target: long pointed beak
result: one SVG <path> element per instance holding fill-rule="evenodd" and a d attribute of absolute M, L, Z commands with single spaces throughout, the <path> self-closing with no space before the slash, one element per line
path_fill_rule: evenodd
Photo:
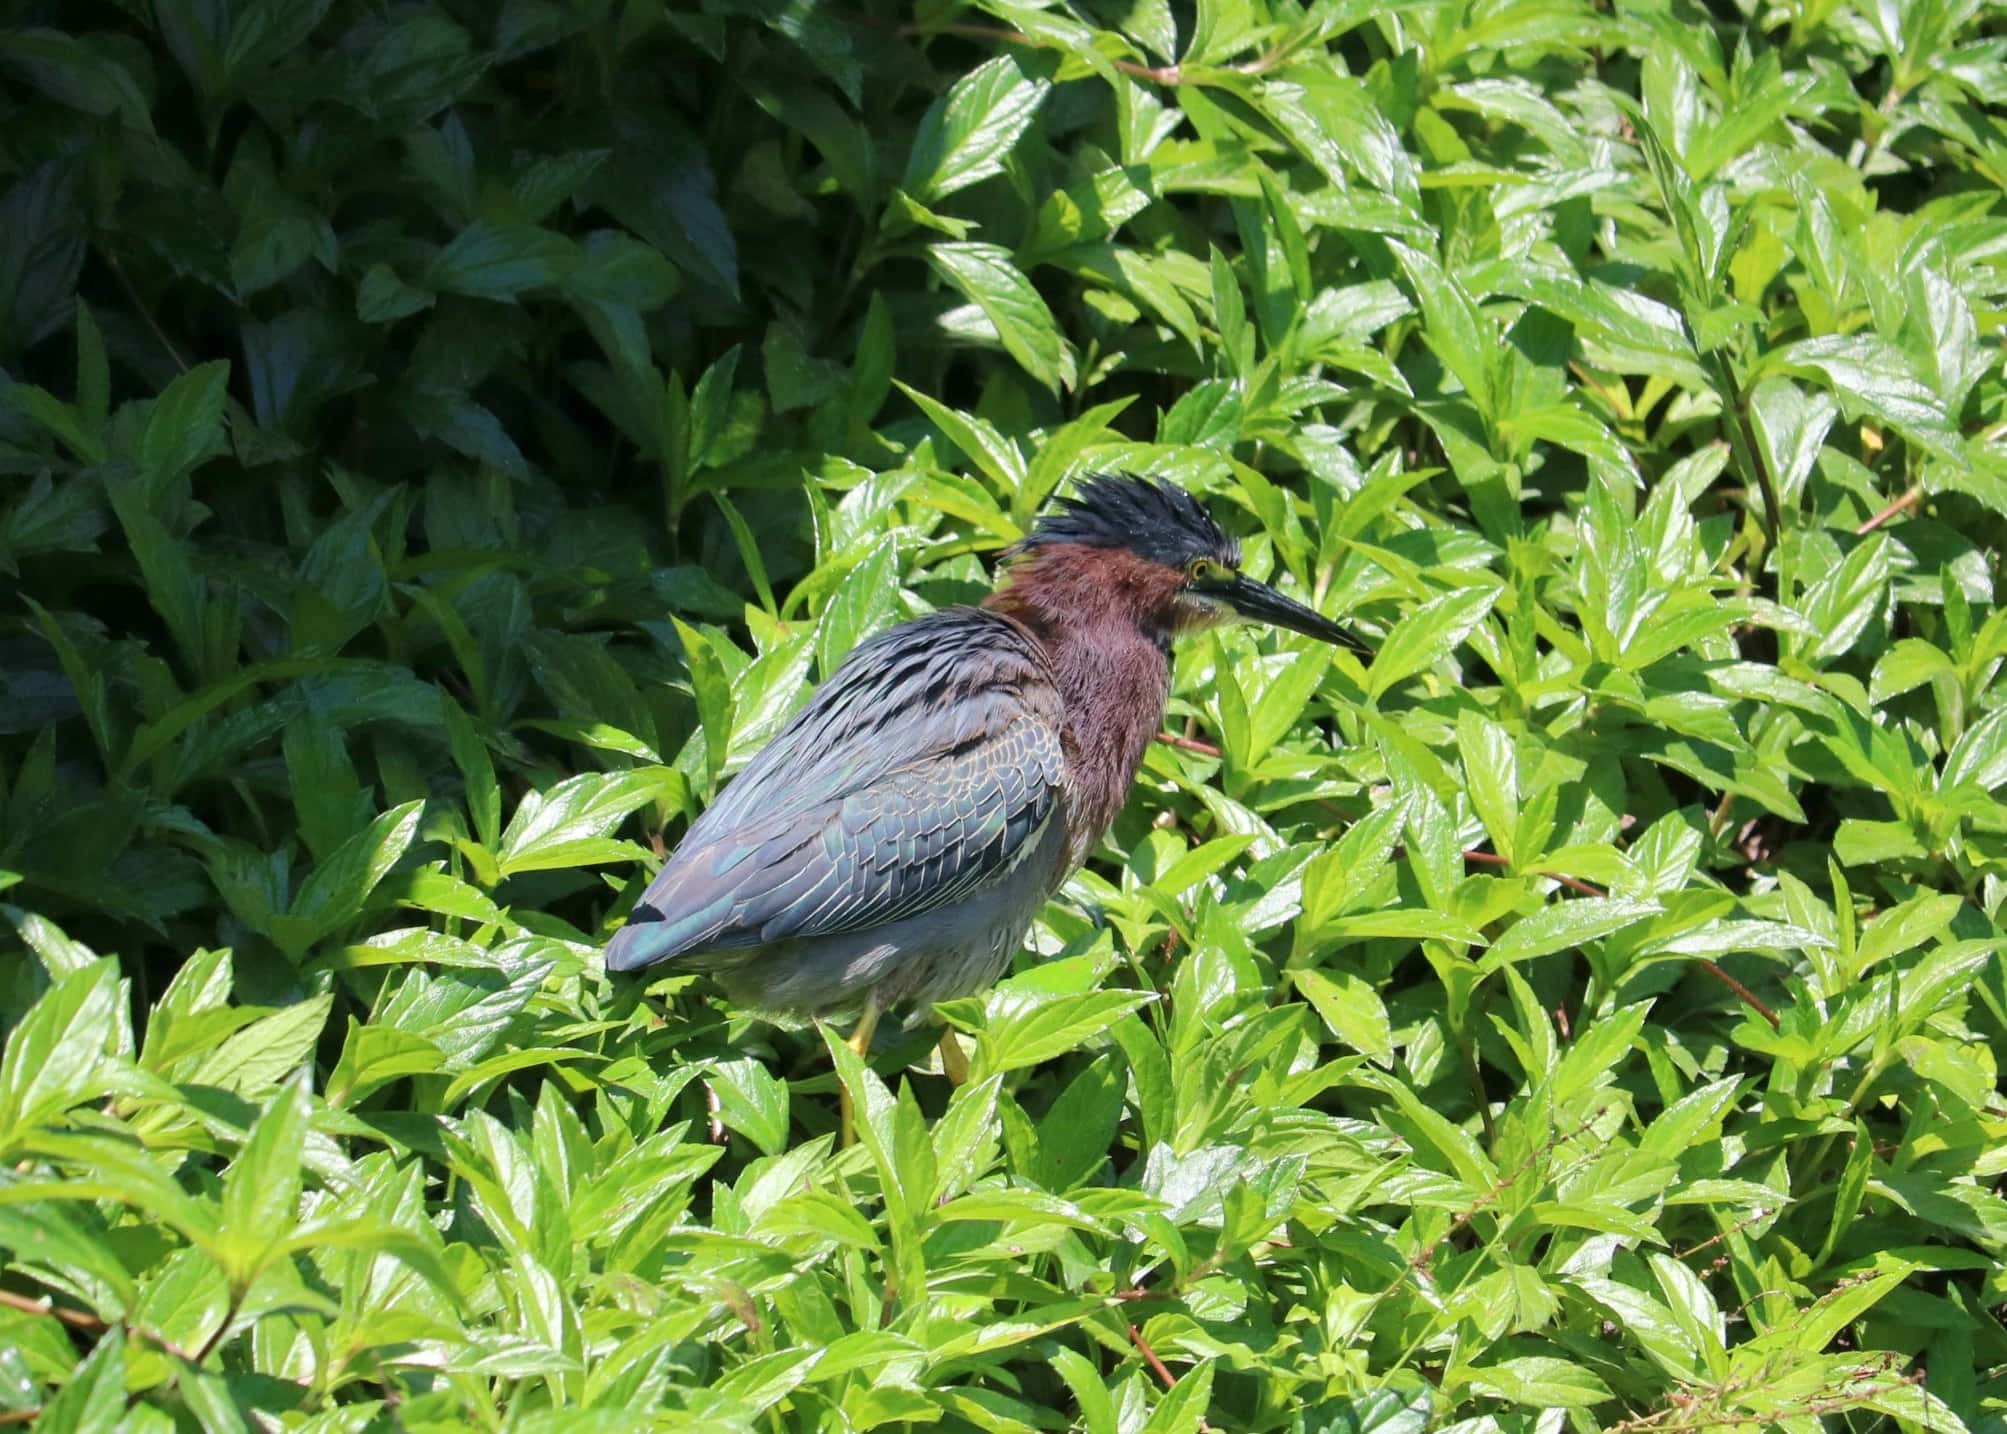
<path fill-rule="evenodd" d="M 1371 649 L 1349 630 L 1264 584 L 1237 574 L 1228 586 L 1216 594 L 1244 617 L 1305 635 L 1333 645 L 1346 647 L 1363 656 L 1371 656 Z"/>

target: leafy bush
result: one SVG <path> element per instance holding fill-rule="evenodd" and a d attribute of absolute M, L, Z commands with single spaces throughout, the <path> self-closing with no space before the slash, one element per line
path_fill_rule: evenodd
<path fill-rule="evenodd" d="M 2007 1403 L 2001 904 L 2007 889 L 2007 614 L 1995 589 L 2007 485 L 1998 331 L 2007 264 L 1999 13 L 1967 0 L 1703 8 L 1645 0 L 1237 0 L 1050 8 L 524 0 L 23 0 L 0 35 L 0 857 L 8 959 L 0 974 L 0 1420 L 48 1427 L 611 1428 L 1236 1430 L 2001 1428 Z M 596 950 L 667 842 L 863 633 L 985 590 L 989 557 L 1068 479 L 1094 469 L 1158 473 L 1206 494 L 1269 575 L 1374 637 L 1368 664 L 1279 634 L 1226 633 L 1180 651 L 1172 721 L 1122 822 L 1001 989 L 944 1009 L 976 1042 L 970 1084 L 928 1075 L 924 1027 L 882 1039 L 868 1069 L 819 1033 L 748 1021 L 697 978 L 609 984 Z M 864 1112 L 859 1146 L 833 1147 L 837 1081 Z"/>

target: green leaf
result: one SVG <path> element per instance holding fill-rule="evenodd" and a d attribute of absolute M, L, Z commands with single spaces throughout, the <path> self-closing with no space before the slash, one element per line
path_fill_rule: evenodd
<path fill-rule="evenodd" d="M 380 1025 L 362 1025 L 351 1019 L 341 1055 L 328 1081 L 326 1096 L 330 1106 L 353 1104 L 389 1082 L 414 1075 L 433 1074 L 442 1068 L 445 1056 L 433 1042 L 415 1034 Z"/>
<path fill-rule="evenodd" d="M 1181 396 L 1165 415 L 1159 426 L 1158 441 L 1162 443 L 1213 448 L 1227 454 L 1239 440 L 1245 413 L 1239 383 L 1222 380 L 1213 380 L 1194 387 Z"/>
<path fill-rule="evenodd" d="M 1298 969 L 1292 973 L 1293 983 L 1335 1036 L 1353 1049 L 1383 1064 L 1392 1058 L 1394 1048 L 1390 1020 L 1383 1002 L 1369 985 L 1347 972 L 1333 976 L 1311 969 Z"/>
<path fill-rule="evenodd" d="M 282 738 L 288 779 L 305 842 L 318 858 L 325 860 L 362 824 L 368 814 L 341 731 L 316 714 L 290 725 Z"/>
<path fill-rule="evenodd" d="M 1144 1428 L 1146 1434 L 1191 1434 L 1204 1427 L 1212 1396 L 1214 1365 L 1209 1360 L 1187 1370 L 1159 1400 Z"/>
<path fill-rule="evenodd" d="M 513 302 L 522 293 L 560 283 L 579 262 L 579 253 L 572 241 L 552 231 L 529 224 L 497 224 L 478 219 L 464 229 L 432 259 L 421 282 L 429 289 L 476 298 Z"/>
<path fill-rule="evenodd" d="M 0 1206 L 0 1235 L 15 1262 L 52 1272 L 73 1285 L 103 1289 L 118 1308 L 129 1307 L 137 1296 L 137 1286 L 109 1241 L 56 1203 L 14 1207 Z"/>
<path fill-rule="evenodd" d="M 1376 698 L 1405 679 L 1431 668 L 1477 627 L 1498 599 L 1499 589 L 1488 586 L 1472 586 L 1443 593 L 1404 616 L 1380 644 L 1368 673 L 1368 693 Z"/>
<path fill-rule="evenodd" d="M 9 1032 L 0 1063 L 0 1153 L 10 1149 L 35 1128 L 66 1109 L 100 1095 L 107 1073 L 107 1039 L 119 1014 L 120 986 L 113 964 L 100 961 L 62 978 L 37 1000 L 23 1020 Z"/>
<path fill-rule="evenodd" d="M 1652 1361 L 1674 1378 L 1682 1381 L 1701 1377 L 1706 1371 L 1689 1323 L 1676 1317 L 1670 1309 L 1649 1295 L 1624 1283 L 1588 1274 L 1573 1274 L 1570 1281 L 1610 1313 Z"/>
<path fill-rule="evenodd" d="M 1391 246 L 1405 272 L 1425 321 L 1424 338 L 1445 368 L 1456 377 L 1480 413 L 1490 415 L 1496 411 L 1493 369 L 1498 342 L 1496 332 L 1459 281 L 1428 256 L 1398 244 Z"/>
<path fill-rule="evenodd" d="M 778 322 L 768 325 L 762 346 L 761 357 L 772 409 L 777 415 L 824 402 L 841 388 L 844 379 L 841 365 L 811 355 L 799 334 L 791 326 Z"/>
<path fill-rule="evenodd" d="M 1220 336 L 1223 353 L 1233 373 L 1243 375 L 1254 365 L 1254 334 L 1248 326 L 1245 305 L 1240 285 L 1227 258 L 1216 246 L 1210 250 L 1210 277 L 1215 325 Z"/>
<path fill-rule="evenodd" d="M 1514 841 L 1520 817 L 1517 758 L 1510 734 L 1500 725 L 1466 709 L 1457 719 L 1457 740 L 1471 802 L 1490 835 L 1494 850 L 1509 863 L 1516 861 Z"/>
<path fill-rule="evenodd" d="M 407 282 L 386 264 L 377 262 L 368 269 L 357 289 L 356 316 L 367 324 L 387 324 L 423 311 L 437 302 L 437 295 L 428 289 Z"/>
<path fill-rule="evenodd" d="M 1850 418 L 1872 417 L 1937 450 L 1950 451 L 1956 439 L 1943 398 L 1923 382 L 1905 352 L 1873 334 L 1831 335 L 1798 340 L 1778 351 L 1770 362 L 1789 370 L 1825 380 Z"/>
<path fill-rule="evenodd" d="M 1056 392 L 1072 379 L 1070 356 L 1050 309 L 1027 277 L 1015 266 L 1008 251 L 992 243 L 932 243 L 927 250 L 928 261 L 957 291 L 979 306 L 992 323 L 1005 350 L 1049 391 Z"/>
<path fill-rule="evenodd" d="M 985 1003 L 976 1050 L 971 1062 L 971 1079 L 980 1080 L 991 1074 L 1035 1065 L 1077 1048 L 1155 998 L 1153 993 L 1132 991 L 1097 991 L 1078 996 L 1040 996 L 999 988 Z"/>
<path fill-rule="evenodd" d="M 1887 958 L 1913 949 L 1936 936 L 1947 934 L 1949 923 L 1963 905 L 1959 896 L 1947 894 L 1925 894 L 1899 904 L 1883 912 L 1865 926 L 1859 940 L 1854 970 L 1858 973 Z"/>
<path fill-rule="evenodd" d="M 101 1337 L 87 1356 L 79 1362 L 59 1392 L 43 1406 L 34 1422 L 36 1428 L 52 1434 L 99 1434 L 122 1427 L 126 1408 L 126 1366 L 124 1332 L 115 1325 Z"/>
<path fill-rule="evenodd" d="M 1349 1434 L 1425 1434 L 1440 1422 L 1431 1417 L 1437 1404 L 1428 1385 L 1416 1387 L 1383 1387 L 1356 1396 L 1324 1401 L 1309 1412 L 1305 1428 Z"/>
<path fill-rule="evenodd" d="M 286 1075 L 299 1067 L 315 1049 L 333 1004 L 333 996 L 324 993 L 287 1005 L 246 1025 L 204 1052 L 188 1078 L 194 1083 L 217 1086 L 249 1096 L 261 1096 Z"/>
<path fill-rule="evenodd" d="M 1337 918 L 1320 927 L 1321 934 L 1333 941 L 1369 938 L 1404 938 L 1414 940 L 1441 940 L 1467 945 L 1484 945 L 1484 938 L 1478 930 L 1459 918 L 1422 908 L 1391 908 L 1383 910 L 1357 913 Z"/>
<path fill-rule="evenodd" d="M 305 1073 L 280 1085 L 253 1127 L 241 1151 L 224 1176 L 217 1252 L 232 1289 L 241 1293 L 279 1251 L 277 1247 L 297 1222 L 303 1185 L 302 1162 L 310 1112 Z"/>
<path fill-rule="evenodd" d="M 231 367 L 226 359 L 201 364 L 177 377 L 151 404 L 137 452 L 140 470 L 148 486 L 157 492 L 165 482 L 180 477 L 199 464 L 224 452 L 227 446 L 223 426 L 224 407 Z"/>
<path fill-rule="evenodd" d="M 1833 849 L 1837 859 L 1848 865 L 1868 865 L 1927 857 L 1929 853 L 1910 826 L 1905 823 L 1849 818 L 1840 823 L 1835 835 Z"/>
<path fill-rule="evenodd" d="M 1487 970 L 1582 946 L 1650 918 L 1662 910 L 1659 902 L 1647 899 L 1580 897 L 1552 903 L 1519 920 L 1492 942 L 1482 961 Z"/>
<path fill-rule="evenodd" d="M 626 816 L 652 801 L 678 800 L 681 783 L 676 773 L 663 767 L 612 773 L 588 773 L 566 779 L 546 791 L 526 793 L 502 835 L 498 855 L 502 876 L 617 860 L 628 849 L 605 839 Z"/>
<path fill-rule="evenodd" d="M 1869 699 L 1878 706 L 1937 677 L 1954 675 L 1955 669 L 1951 659 L 1932 643 L 1918 638 L 1905 638 L 1898 641 L 1876 659 L 1869 687 Z"/>
<path fill-rule="evenodd" d="M 1778 378 L 1767 378 L 1756 386 L 1749 398 L 1751 424 L 1762 458 L 1772 474 L 1781 502 L 1788 506 L 1796 503 L 1820 452 L 1825 437 L 1838 414 L 1838 406 L 1825 394 L 1809 393 L 1797 385 Z"/>
<path fill-rule="evenodd" d="M 1006 492 L 1015 492 L 1024 481 L 1027 471 L 1024 458 L 1014 443 L 1005 438 L 983 419 L 957 412 L 895 379 L 896 386 L 916 403 L 941 432 L 990 479 Z"/>
<path fill-rule="evenodd" d="M 1943 790 L 1950 791 L 1964 783 L 1984 791 L 1990 791 L 2007 782 L 2007 713 L 1996 710 L 1966 729 L 1947 755 L 1940 785 Z"/>
<path fill-rule="evenodd" d="M 726 762 L 733 728 L 733 696 L 730 682 L 711 636 L 677 619 L 672 619 L 688 668 L 692 689 L 696 699 L 703 761 L 702 776 L 707 785 L 716 782 Z M 534 811 L 541 817 L 548 809 L 548 797 L 539 796 Z M 511 825 L 512 832 L 524 815 L 521 807 Z"/>
<path fill-rule="evenodd" d="M 462 776 L 465 799 L 476 837 L 487 849 L 494 850 L 500 841 L 500 789 L 486 743 L 475 721 L 457 703 L 447 700 L 441 706 L 454 763 Z"/>
<path fill-rule="evenodd" d="M 766 1155 L 778 1155 L 785 1148 L 789 1125 L 788 1085 L 752 1059 L 713 1063 L 707 1078 L 719 1101 L 719 1113 L 726 1126 L 742 1134 Z"/>
<path fill-rule="evenodd" d="M 927 112 L 914 139 L 901 187 L 922 201 L 936 200 L 1001 172 L 1005 160 L 1035 118 L 1052 85 L 1034 74 L 1027 57 L 1006 54 L 984 63 L 960 78 Z"/>
<path fill-rule="evenodd" d="M 54 29 L 35 27 L 9 30 L 7 40 L 7 67 L 27 84 L 58 103 L 98 117 L 117 115 L 124 124 L 151 134 L 150 107 L 123 60 L 130 58 L 125 51 L 90 43 L 98 37 L 75 35 Z"/>
<path fill-rule="evenodd" d="M 1515 1404 L 1538 1408 L 1587 1408 L 1613 1398 L 1610 1390 L 1595 1373 L 1574 1362 L 1546 1356 L 1531 1356 L 1502 1360 L 1497 1363 L 1463 1370 L 1461 1375 L 1471 1389 Z"/>
<path fill-rule="evenodd" d="M 1855 1282 L 1840 1286 L 1812 1306 L 1788 1333 L 1791 1346 L 1809 1352 L 1821 1351 L 1839 1334 L 1896 1289 L 1918 1266 L 1898 1259 L 1892 1268 L 1882 1269 Z M 1762 1342 L 1769 1344 L 1781 1343 L 1780 1339 L 1774 1336 Z"/>
<path fill-rule="evenodd" d="M 391 809 L 343 843 L 303 884 L 286 917 L 274 921 L 273 936 L 295 959 L 310 946 L 360 914 L 374 889 L 406 853 L 416 836 L 425 801 L 418 798 Z"/>
<path fill-rule="evenodd" d="M 1893 565 L 1889 543 L 1877 534 L 1854 548 L 1837 566 L 1820 578 L 1806 593 L 1799 606 L 1809 624 L 1820 635 L 1807 654 L 1816 660 L 1834 657 L 1848 651 L 1880 612 L 1885 588 Z"/>
<path fill-rule="evenodd" d="M 1872 1140 L 1864 1125 L 1856 1120 L 1846 1162 L 1837 1184 L 1826 1234 L 1815 1263 L 1823 1268 L 1851 1227 L 1860 1209 L 1873 1168 Z"/>

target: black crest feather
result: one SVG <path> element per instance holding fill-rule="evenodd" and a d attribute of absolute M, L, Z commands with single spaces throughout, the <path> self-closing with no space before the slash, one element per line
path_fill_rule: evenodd
<path fill-rule="evenodd" d="M 1061 499 L 1039 519 L 1021 546 L 1026 552 L 1055 542 L 1124 548 L 1149 561 L 1180 568 L 1197 557 L 1208 557 L 1237 568 L 1240 549 L 1196 499 L 1180 487 L 1133 476 L 1098 474 L 1081 481 L 1075 494 Z"/>

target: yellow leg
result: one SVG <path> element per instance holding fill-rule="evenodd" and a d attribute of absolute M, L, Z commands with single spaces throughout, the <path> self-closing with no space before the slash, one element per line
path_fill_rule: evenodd
<path fill-rule="evenodd" d="M 880 1013 L 877 1001 L 869 998 L 854 1029 L 845 1045 L 862 1060 L 867 1057 Z M 854 1143 L 855 1135 L 854 1111 L 848 1086 L 840 1083 L 840 1146 L 847 1147 Z"/>
<path fill-rule="evenodd" d="M 952 1085 L 961 1086 L 967 1082 L 969 1075 L 969 1063 L 953 1029 L 944 1029 L 939 1044 L 943 1072 Z"/>

